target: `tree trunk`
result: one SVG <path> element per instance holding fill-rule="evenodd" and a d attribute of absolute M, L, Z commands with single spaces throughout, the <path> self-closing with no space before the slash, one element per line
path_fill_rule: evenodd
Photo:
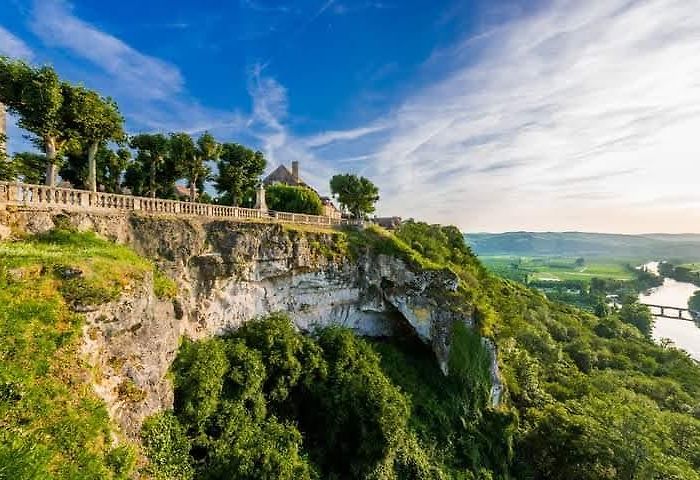
<path fill-rule="evenodd" d="M 95 192 L 97 191 L 96 174 L 96 156 L 99 144 L 99 142 L 93 142 L 88 149 L 88 174 L 87 187 L 89 191 Z"/>
<path fill-rule="evenodd" d="M 56 142 L 54 138 L 50 137 L 45 139 L 46 149 L 47 168 L 46 173 L 45 185 L 52 187 L 56 186 L 55 185 L 56 173 Z"/>
<path fill-rule="evenodd" d="M 155 187 L 156 183 L 155 179 L 156 175 L 156 164 L 159 158 L 156 156 L 155 158 L 151 157 L 150 174 L 150 185 L 149 187 L 150 191 L 150 195 L 153 199 L 156 195 Z"/>
<path fill-rule="evenodd" d="M 195 202 L 197 193 L 196 190 L 196 186 L 197 176 L 194 176 L 194 177 L 190 179 L 190 200 L 191 202 Z"/>

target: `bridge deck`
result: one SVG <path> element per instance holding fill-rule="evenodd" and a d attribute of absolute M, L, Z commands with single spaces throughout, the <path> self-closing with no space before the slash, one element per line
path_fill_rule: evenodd
<path fill-rule="evenodd" d="M 700 313 L 687 308 L 645 303 L 641 303 L 651 309 L 654 316 L 663 318 L 679 320 L 692 321 L 700 318 Z M 653 310 L 655 309 L 659 310 L 658 313 Z"/>

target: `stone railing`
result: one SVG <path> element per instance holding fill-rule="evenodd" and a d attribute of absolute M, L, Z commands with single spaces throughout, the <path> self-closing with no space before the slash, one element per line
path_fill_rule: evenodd
<path fill-rule="evenodd" d="M 158 214 L 167 214 L 250 220 L 262 220 L 289 223 L 328 226 L 343 225 L 354 223 L 347 220 L 329 217 L 218 205 L 197 203 L 163 199 L 132 196 L 29 184 L 13 182 L 0 182 L 0 205 L 8 205 L 41 209 L 53 208 L 67 210 L 98 212 L 114 212 L 131 211 Z"/>

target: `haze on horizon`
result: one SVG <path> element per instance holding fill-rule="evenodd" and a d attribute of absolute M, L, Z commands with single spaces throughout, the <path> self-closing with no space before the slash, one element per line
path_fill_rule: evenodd
<path fill-rule="evenodd" d="M 52 63 L 63 76 L 115 97 L 125 115 L 129 131 L 210 131 L 223 140 L 238 141 L 265 151 L 270 168 L 299 159 L 306 181 L 324 191 L 332 173 L 351 171 L 370 177 L 381 189 L 379 213 L 459 225 L 464 231 L 583 231 L 621 233 L 700 233 L 700 17 L 695 4 L 686 0 L 644 0 L 452 1 L 241 0 L 223 8 L 212 0 L 197 3 L 124 0 L 118 9 L 86 0 L 8 0 L 0 11 L 0 53 L 39 63 Z M 10 130 L 10 150 L 27 148 L 17 127 Z"/>

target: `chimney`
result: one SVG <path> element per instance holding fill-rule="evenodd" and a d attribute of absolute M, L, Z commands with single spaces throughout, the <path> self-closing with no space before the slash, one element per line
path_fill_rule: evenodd
<path fill-rule="evenodd" d="M 299 172 L 299 162 L 297 161 L 293 161 L 292 164 L 292 175 L 295 181 L 295 182 L 299 183 L 300 179 Z"/>

